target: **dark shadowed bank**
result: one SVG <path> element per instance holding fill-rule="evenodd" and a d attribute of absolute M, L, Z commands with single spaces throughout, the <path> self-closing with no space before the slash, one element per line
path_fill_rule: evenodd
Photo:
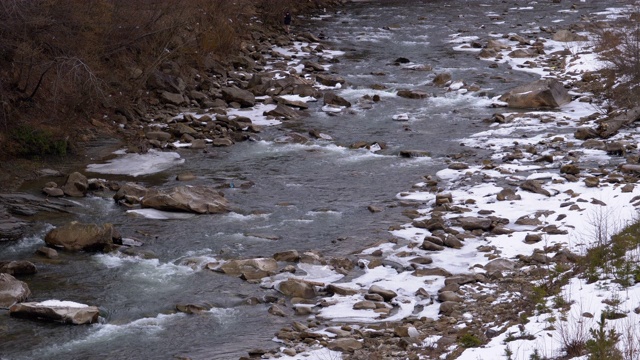
<path fill-rule="evenodd" d="M 293 28 L 302 24 L 298 19 L 341 4 L 343 0 L 242 0 L 231 2 L 224 0 L 144 0 L 140 1 L 104 0 L 90 2 L 46 1 L 29 1 L 1 2 L 0 8 L 0 191 L 15 190 L 23 180 L 36 176 L 35 171 L 43 167 L 72 168 L 72 163 L 81 163 L 88 148 L 95 147 L 106 139 L 117 139 L 131 145 L 131 151 L 145 151 L 147 146 L 141 141 L 142 134 L 135 130 L 138 124 L 165 116 L 180 107 L 213 107 L 222 105 L 219 84 L 227 78 L 227 72 L 260 70 L 266 45 L 289 41 L 283 26 L 284 14 L 289 10 L 294 16 Z"/>

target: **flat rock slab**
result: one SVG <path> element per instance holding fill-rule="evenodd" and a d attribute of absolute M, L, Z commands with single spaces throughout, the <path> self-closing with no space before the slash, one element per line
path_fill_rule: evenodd
<path fill-rule="evenodd" d="M 10 315 L 16 317 L 47 321 L 57 322 L 76 325 L 89 324 L 97 322 L 99 317 L 99 309 L 95 306 L 90 306 L 73 302 L 65 301 L 51 300 L 39 303 L 33 302 L 16 304 L 10 307 Z"/>

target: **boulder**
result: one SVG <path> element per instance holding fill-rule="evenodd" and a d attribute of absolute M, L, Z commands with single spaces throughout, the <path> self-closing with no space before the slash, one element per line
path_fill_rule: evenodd
<path fill-rule="evenodd" d="M 108 223 L 102 225 L 74 222 L 69 223 L 54 229 L 47 233 L 44 240 L 50 246 L 64 249 L 70 251 L 101 251 L 113 244 L 113 240 L 118 237 L 117 233 L 114 229 L 112 224 Z"/>
<path fill-rule="evenodd" d="M 499 258 L 491 261 L 484 266 L 484 268 L 487 273 L 491 273 L 497 271 L 512 271 L 515 269 L 515 265 L 516 265 L 513 261 L 506 259 Z"/>
<path fill-rule="evenodd" d="M 385 301 L 389 301 L 396 297 L 397 295 L 398 294 L 391 290 L 385 289 L 377 285 L 373 285 L 369 288 L 368 293 L 373 294 L 377 294 L 381 296 L 382 296 Z"/>
<path fill-rule="evenodd" d="M 433 80 L 433 84 L 437 86 L 443 86 L 445 85 L 452 80 L 452 76 L 451 73 L 446 72 L 437 74 Z"/>
<path fill-rule="evenodd" d="M 229 102 L 234 102 L 238 103 L 242 107 L 251 107 L 255 105 L 255 98 L 254 94 L 249 91 L 245 90 L 235 87 L 224 87 L 221 91 L 223 97 L 225 101 Z"/>
<path fill-rule="evenodd" d="M 62 189 L 67 196 L 76 197 L 83 197 L 86 195 L 88 188 L 88 180 L 85 176 L 78 172 L 74 172 L 68 176 L 65 183 L 62 187 Z"/>
<path fill-rule="evenodd" d="M 398 96 L 411 99 L 423 99 L 429 97 L 429 93 L 419 90 L 400 89 L 397 93 Z"/>
<path fill-rule="evenodd" d="M 162 91 L 160 94 L 160 100 L 164 103 L 168 104 L 177 105 L 178 106 L 183 104 L 187 102 L 186 101 L 182 94 L 169 92 L 167 91 Z"/>
<path fill-rule="evenodd" d="M 23 275 L 27 275 L 36 274 L 37 270 L 36 266 L 32 263 L 28 261 L 24 260 L 18 260 L 16 261 L 0 261 L 0 273 L 4 273 L 17 276 Z"/>
<path fill-rule="evenodd" d="M 299 114 L 293 109 L 290 107 L 286 105 L 282 104 L 279 103 L 275 108 L 267 112 L 265 112 L 265 115 L 272 116 L 279 118 L 283 118 L 288 120 L 291 119 L 295 119 L 299 118 Z"/>
<path fill-rule="evenodd" d="M 464 230 L 472 231 L 478 229 L 486 231 L 490 229 L 492 223 L 491 219 L 487 218 L 471 217 L 460 217 L 456 219 L 459 224 Z"/>
<path fill-rule="evenodd" d="M 306 299 L 313 299 L 316 295 L 315 290 L 313 284 L 300 279 L 294 278 L 290 278 L 278 284 L 277 289 L 279 291 L 285 295 L 290 297 L 294 297 Z"/>
<path fill-rule="evenodd" d="M 0 308 L 8 308 L 16 303 L 26 300 L 31 293 L 26 283 L 15 279 L 12 275 L 0 273 Z"/>
<path fill-rule="evenodd" d="M 90 306 L 69 301 L 48 300 L 40 303 L 32 302 L 22 303 L 11 306 L 10 311 L 10 316 L 24 318 L 64 323 L 77 325 L 97 323 L 99 316 L 99 309 L 95 306 Z"/>
<path fill-rule="evenodd" d="M 113 198 L 117 201 L 125 199 L 129 203 L 139 203 L 142 198 L 148 193 L 148 189 L 143 186 L 142 185 L 130 182 L 127 182 L 120 187 L 116 193 Z"/>
<path fill-rule="evenodd" d="M 335 86 L 339 84 L 345 84 L 345 79 L 341 77 L 336 75 L 318 74 L 316 76 L 316 81 L 321 84 L 327 86 L 331 86 L 331 87 Z"/>
<path fill-rule="evenodd" d="M 327 105 L 334 105 L 338 106 L 351 107 L 351 103 L 342 97 L 338 95 L 337 95 L 333 92 L 326 92 L 324 95 L 324 104 Z"/>
<path fill-rule="evenodd" d="M 216 189 L 206 186 L 190 186 L 182 185 L 167 189 L 150 189 L 141 201 L 142 207 L 168 211 L 180 211 L 197 213 L 201 214 L 210 213 L 222 213 L 228 211 L 228 202 Z"/>
<path fill-rule="evenodd" d="M 556 108 L 562 105 L 569 103 L 572 99 L 562 83 L 553 79 L 544 79 L 514 88 L 500 97 L 499 100 L 507 103 L 510 108 Z"/>
<path fill-rule="evenodd" d="M 272 258 L 253 258 L 255 259 L 232 260 L 225 263 L 215 270 L 217 270 L 228 275 L 240 275 L 246 272 L 260 271 L 265 273 L 272 274 L 276 272 L 278 268 L 277 262 Z"/>
<path fill-rule="evenodd" d="M 531 192 L 541 194 L 547 196 L 551 196 L 551 193 L 547 190 L 543 188 L 541 182 L 537 180 L 525 180 L 520 186 L 521 189 Z"/>

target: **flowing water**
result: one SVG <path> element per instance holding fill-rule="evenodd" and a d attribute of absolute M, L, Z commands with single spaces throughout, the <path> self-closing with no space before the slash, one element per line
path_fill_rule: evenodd
<path fill-rule="evenodd" d="M 476 35 L 483 42 L 494 34 L 517 33 L 526 36 L 539 26 L 560 26 L 576 21 L 583 15 L 613 5 L 611 1 L 577 2 L 574 10 L 568 2 L 554 4 L 550 1 L 451 1 L 381 0 L 350 3 L 330 17 L 319 17 L 304 24 L 314 32 L 324 34 L 330 47 L 346 52 L 331 69 L 347 79 L 349 85 L 338 93 L 355 104 L 364 95 L 380 94 L 381 100 L 368 110 L 356 105 L 347 112 L 332 117 L 321 111 L 321 104 L 312 102 L 306 118 L 264 130 L 261 141 L 239 143 L 231 147 L 205 153 L 188 150 L 178 150 L 185 163 L 154 175 L 134 178 L 110 175 L 110 179 L 137 181 L 147 185 L 176 184 L 176 173 L 191 172 L 199 177 L 194 183 L 221 185 L 234 210 L 230 214 L 197 216 L 186 219 L 155 220 L 129 214 L 110 199 L 111 193 L 78 200 L 73 215 L 41 220 L 41 231 L 16 243 L 0 244 L 0 259 L 29 259 L 38 265 L 39 273 L 25 279 L 32 291 L 32 300 L 62 299 L 100 306 L 106 322 L 90 326 L 63 326 L 10 318 L 4 310 L 0 317 L 0 359 L 157 359 L 187 356 L 196 359 L 236 359 L 252 348 L 273 348 L 278 345 L 271 341 L 275 332 L 292 320 L 268 315 L 268 304 L 247 305 L 247 299 L 276 293 L 236 278 L 201 269 L 201 265 L 219 259 L 267 256 L 282 250 L 318 250 L 327 256 L 343 256 L 389 238 L 388 226 L 407 222 L 396 195 L 446 166 L 449 155 L 463 153 L 481 158 L 482 150 L 460 147 L 459 140 L 490 125 L 482 121 L 497 110 L 489 107 L 491 97 L 511 87 L 537 78 L 534 74 L 511 70 L 504 64 L 490 69 L 490 62 L 478 60 L 473 52 L 455 52 L 452 41 Z M 52 227 L 73 219 L 86 222 L 113 222 L 124 236 L 136 238 L 145 244 L 141 249 L 153 251 L 159 258 L 146 260 L 114 254 L 61 254 L 55 261 L 34 257 L 35 248 L 43 245 L 43 235 Z M 435 73 L 449 71 L 454 79 L 477 85 L 483 90 L 473 93 L 447 92 L 431 85 Z M 314 128 L 333 137 L 333 141 L 318 140 L 302 145 L 273 141 L 289 130 L 304 133 Z M 211 311 L 198 315 L 175 314 L 173 310 L 177 303 L 206 303 L 214 305 Z M 430 99 L 410 100 L 395 96 L 396 88 L 420 89 L 436 95 Z M 378 152 L 348 149 L 355 141 L 384 142 L 388 147 Z M 417 71 L 393 64 L 398 57 L 433 66 L 434 71 Z M 400 150 L 428 151 L 429 157 L 401 158 Z M 404 112 L 410 117 L 408 122 L 392 121 L 392 116 Z M 384 211 L 371 214 L 368 205 L 380 206 Z M 371 90 L 372 84 L 383 84 L 387 90 Z M 255 185 L 245 188 L 239 186 L 250 181 Z M 25 190 L 39 192 L 33 184 Z"/>

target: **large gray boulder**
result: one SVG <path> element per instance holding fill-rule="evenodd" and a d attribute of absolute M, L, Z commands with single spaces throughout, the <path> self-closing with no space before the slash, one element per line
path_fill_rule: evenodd
<path fill-rule="evenodd" d="M 10 316 L 38 320 L 57 322 L 78 325 L 96 323 L 99 317 L 99 307 L 86 305 L 68 301 L 49 300 L 40 303 L 34 302 L 22 303 L 16 304 L 10 307 Z"/>
<path fill-rule="evenodd" d="M 180 211 L 197 213 L 201 214 L 210 213 L 221 213 L 229 211 L 228 201 L 215 188 L 204 186 L 187 186 L 183 185 L 167 189 L 150 189 L 141 201 L 142 207 L 168 211 Z"/>
<path fill-rule="evenodd" d="M 62 189 L 67 196 L 76 197 L 83 197 L 86 195 L 88 188 L 88 179 L 82 174 L 78 172 L 74 172 L 68 176 L 65 183 L 62 187 Z"/>
<path fill-rule="evenodd" d="M 235 87 L 225 87 L 221 90 L 224 100 L 229 103 L 234 102 L 238 103 L 242 107 L 251 107 L 255 105 L 255 98 L 254 94 L 249 91 L 245 90 Z"/>
<path fill-rule="evenodd" d="M 119 236 L 114 229 L 112 224 L 108 223 L 102 225 L 83 223 L 79 223 L 75 221 L 49 231 L 45 237 L 45 242 L 50 246 L 56 248 L 61 248 L 68 251 L 102 251 L 112 245 L 114 238 L 118 239 Z"/>
<path fill-rule="evenodd" d="M 500 97 L 499 100 L 507 103 L 508 107 L 515 108 L 556 108 L 568 103 L 572 100 L 570 96 L 562 83 L 553 79 L 544 79 L 514 88 Z"/>
<path fill-rule="evenodd" d="M 3 273 L 0 273 L 0 308 L 8 308 L 16 303 L 26 300 L 31 293 L 26 283 L 16 279 L 11 275 Z"/>
<path fill-rule="evenodd" d="M 254 259 L 232 260 L 225 263 L 218 268 L 216 270 L 229 275 L 240 275 L 246 272 L 253 272 L 258 271 L 270 274 L 276 273 L 278 266 L 276 260 L 272 258 L 252 258 Z"/>

